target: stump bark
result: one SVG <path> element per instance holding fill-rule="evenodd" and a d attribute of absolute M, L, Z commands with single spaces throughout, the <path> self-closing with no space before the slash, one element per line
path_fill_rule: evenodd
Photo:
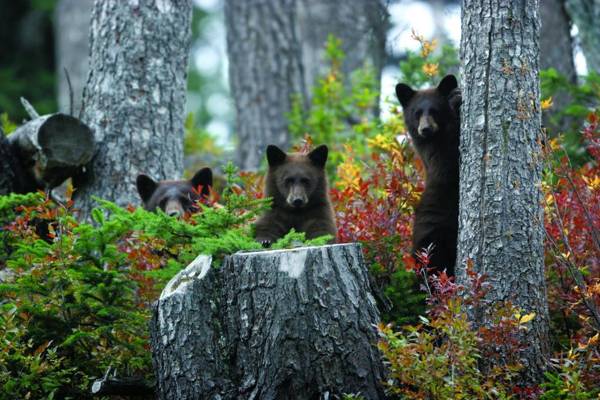
<path fill-rule="evenodd" d="M 334 398 L 345 393 L 359 393 L 366 399 L 383 399 L 384 368 L 375 343 L 377 339 L 376 326 L 380 319 L 370 290 L 360 245 L 344 244 L 283 250 L 237 253 L 226 258 L 221 268 L 211 268 L 211 257 L 201 255 L 169 283 L 154 306 L 151 328 L 153 358 L 157 379 L 158 399 L 301 399 Z"/>

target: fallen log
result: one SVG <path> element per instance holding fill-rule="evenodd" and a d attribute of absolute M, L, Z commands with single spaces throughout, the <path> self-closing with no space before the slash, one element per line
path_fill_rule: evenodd
<path fill-rule="evenodd" d="M 68 178 L 82 174 L 84 166 L 91 160 L 94 150 L 94 136 L 92 130 L 75 117 L 61 113 L 39 116 L 24 99 L 23 104 L 33 118 L 19 127 L 7 137 L 0 140 L 0 152 L 3 156 L 0 166 L 0 194 L 7 194 L 11 192 L 24 193 L 42 189 L 51 189 L 59 185 Z"/>
<path fill-rule="evenodd" d="M 380 355 L 374 345 L 377 339 L 376 325 L 379 321 L 379 315 L 369 288 L 368 278 L 360 247 L 357 243 L 281 250 L 240 253 L 227 257 L 220 268 L 211 268 L 211 257 L 201 256 L 171 280 L 154 306 L 151 324 L 151 343 L 157 383 L 158 399 L 299 399 L 334 398 L 345 393 L 361 394 L 366 399 L 384 399 L 382 385 L 384 370 Z"/>

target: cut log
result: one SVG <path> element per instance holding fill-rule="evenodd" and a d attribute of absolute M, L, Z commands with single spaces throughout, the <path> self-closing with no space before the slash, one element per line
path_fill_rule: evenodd
<path fill-rule="evenodd" d="M 159 399 L 301 399 L 332 398 L 347 393 L 361 394 L 366 399 L 383 399 L 384 369 L 380 355 L 375 345 L 377 339 L 376 326 L 380 319 L 369 286 L 369 282 L 360 247 L 357 243 L 283 250 L 237 253 L 226 258 L 221 268 L 211 268 L 211 257 L 200 256 L 169 283 L 154 306 L 151 327 L 151 340 Z"/>
<path fill-rule="evenodd" d="M 91 130 L 77 118 L 67 115 L 58 113 L 34 118 L 18 128 L 7 139 L 14 157 L 19 163 L 12 167 L 23 172 L 25 182 L 18 182 L 17 185 L 26 187 L 20 192 L 40 189 L 50 189 L 60 184 L 68 178 L 81 173 L 82 167 L 91 160 L 94 150 L 94 136 Z"/>

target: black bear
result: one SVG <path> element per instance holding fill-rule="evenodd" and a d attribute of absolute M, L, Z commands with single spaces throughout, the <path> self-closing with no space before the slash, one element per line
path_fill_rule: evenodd
<path fill-rule="evenodd" d="M 266 152 L 268 163 L 268 170 L 265 182 L 265 196 L 273 198 L 272 208 L 259 218 L 255 225 L 256 240 L 266 246 L 284 236 L 293 228 L 299 232 L 304 232 L 307 240 L 328 234 L 335 238 L 337 232 L 335 223 L 335 219 L 328 192 L 328 184 L 325 169 L 328 153 L 328 148 L 324 145 L 319 146 L 307 154 L 295 153 L 287 154 L 275 145 L 269 145 Z"/>
<path fill-rule="evenodd" d="M 138 175 L 136 182 L 138 192 L 142 200 L 144 208 L 149 211 L 153 211 L 159 208 L 169 215 L 178 217 L 187 212 L 192 212 L 196 210 L 196 203 L 202 196 L 207 197 L 210 193 L 213 182 L 213 176 L 210 168 L 202 168 L 189 180 L 171 180 L 155 181 L 147 175 L 143 174 Z"/>
<path fill-rule="evenodd" d="M 408 85 L 400 83 L 396 86 L 396 94 L 403 108 L 406 126 L 418 154 L 422 160 L 426 171 L 425 189 L 420 201 L 415 210 L 413 234 L 413 255 L 431 245 L 429 265 L 439 271 L 446 269 L 448 275 L 453 276 L 456 259 L 456 253 L 458 226 L 459 172 L 459 150 L 460 110 L 461 97 L 456 78 L 452 75 L 446 75 L 436 88 L 415 91 Z"/>

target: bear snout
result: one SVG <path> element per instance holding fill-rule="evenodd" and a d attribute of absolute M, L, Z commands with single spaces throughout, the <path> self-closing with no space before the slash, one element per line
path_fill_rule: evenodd
<path fill-rule="evenodd" d="M 301 207 L 303 204 L 303 200 L 298 198 L 292 201 L 294 202 L 292 203 L 294 207 Z"/>
<path fill-rule="evenodd" d="M 419 119 L 418 134 L 424 138 L 428 138 L 434 135 L 438 129 L 438 126 L 434 119 L 429 115 L 424 115 Z"/>
<path fill-rule="evenodd" d="M 179 217 L 183 215 L 184 211 L 183 207 L 179 201 L 171 200 L 169 200 L 166 205 L 164 210 L 167 215 L 174 217 Z"/>
<path fill-rule="evenodd" d="M 290 206 L 294 208 L 300 208 L 304 206 L 308 201 L 308 199 L 304 191 L 304 190 L 293 188 L 289 195 L 288 195 L 286 200 L 289 206 Z"/>

